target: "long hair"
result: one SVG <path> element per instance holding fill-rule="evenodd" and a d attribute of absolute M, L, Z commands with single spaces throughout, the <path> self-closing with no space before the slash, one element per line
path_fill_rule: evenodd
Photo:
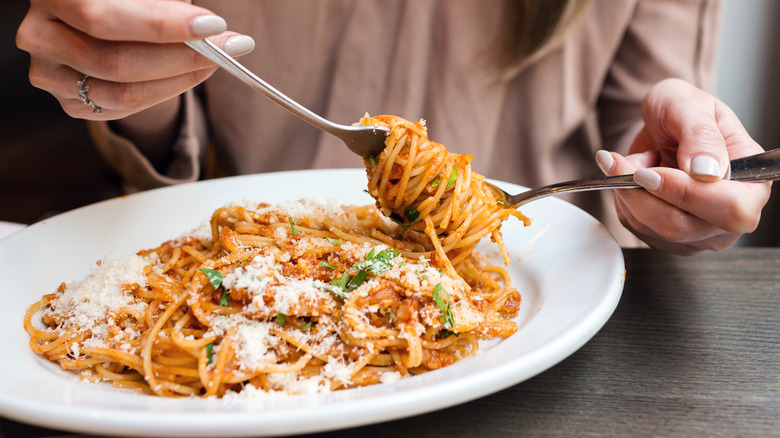
<path fill-rule="evenodd" d="M 494 48 L 496 60 L 503 76 L 510 77 L 514 76 L 528 66 L 548 53 L 560 43 L 566 33 L 584 12 L 590 0 L 504 0 L 504 6 L 503 19 Z"/>

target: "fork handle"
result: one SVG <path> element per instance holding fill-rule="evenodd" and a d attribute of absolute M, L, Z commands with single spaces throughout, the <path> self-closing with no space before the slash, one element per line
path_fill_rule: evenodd
<path fill-rule="evenodd" d="M 343 127 L 332 122 L 322 117 L 296 102 L 257 76 L 210 41 L 206 39 L 184 42 L 191 48 L 243 82 L 305 121 L 324 131 L 340 137 Z"/>
<path fill-rule="evenodd" d="M 534 189 L 512 196 L 501 202 L 514 208 L 522 204 L 551 195 L 575 191 L 586 191 L 619 188 L 635 188 L 640 187 L 633 179 L 632 174 L 568 181 Z M 754 155 L 732 160 L 730 164 L 729 179 L 734 181 L 751 182 L 772 181 L 780 179 L 780 149 L 775 149 Z"/>
<path fill-rule="evenodd" d="M 509 203 L 515 208 L 521 204 L 545 197 L 562 193 L 576 191 L 588 191 L 619 188 L 636 188 L 640 187 L 633 179 L 633 174 L 622 175 L 585 179 L 563 182 L 547 186 L 534 189 L 512 196 L 508 199 Z"/>
<path fill-rule="evenodd" d="M 774 149 L 762 153 L 733 160 L 730 163 L 730 179 L 737 181 L 750 181 L 754 182 L 761 181 L 772 181 L 780 179 L 780 149 Z"/>

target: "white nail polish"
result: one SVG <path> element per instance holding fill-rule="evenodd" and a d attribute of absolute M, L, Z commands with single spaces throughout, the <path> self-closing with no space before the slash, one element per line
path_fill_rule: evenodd
<path fill-rule="evenodd" d="M 604 150 L 598 150 L 595 155 L 596 162 L 599 167 L 604 174 L 608 175 L 615 162 L 614 158 L 612 156 L 608 151 Z"/>
<path fill-rule="evenodd" d="M 656 172 L 652 170 L 648 169 L 638 169 L 634 174 L 633 178 L 635 182 L 644 188 L 650 191 L 658 191 L 660 188 L 662 180 L 661 176 Z"/>
<path fill-rule="evenodd" d="M 718 161 L 713 157 L 709 155 L 696 155 L 691 162 L 691 173 L 696 175 L 717 176 L 721 176 L 721 170 Z"/>
<path fill-rule="evenodd" d="M 255 46 L 255 41 L 251 37 L 244 35 L 237 35 L 226 40 L 223 44 L 223 50 L 231 56 L 239 56 L 247 54 L 254 50 Z"/>
<path fill-rule="evenodd" d="M 215 15 L 204 15 L 193 18 L 189 23 L 190 31 L 194 36 L 204 37 L 219 34 L 227 30 L 227 25 L 224 19 Z"/>

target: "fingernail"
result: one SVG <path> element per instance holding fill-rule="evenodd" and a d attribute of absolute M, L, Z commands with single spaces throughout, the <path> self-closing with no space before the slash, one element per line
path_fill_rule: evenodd
<path fill-rule="evenodd" d="M 223 50 L 231 56 L 240 56 L 251 52 L 255 47 L 255 41 L 251 37 L 244 35 L 239 35 L 228 38 L 223 45 Z"/>
<path fill-rule="evenodd" d="M 693 158 L 691 162 L 691 173 L 696 175 L 709 176 L 721 176 L 721 170 L 718 161 L 713 157 L 709 155 L 698 155 Z"/>
<path fill-rule="evenodd" d="M 189 24 L 192 35 L 201 37 L 215 35 L 223 32 L 227 30 L 227 22 L 222 18 L 215 15 L 201 15 L 203 16 L 198 16 L 192 19 Z"/>
<path fill-rule="evenodd" d="M 658 191 L 660 188 L 662 180 L 661 176 L 656 172 L 652 170 L 648 169 L 638 169 L 634 174 L 633 178 L 635 182 L 644 188 L 650 191 Z"/>
<path fill-rule="evenodd" d="M 608 175 L 615 162 L 614 158 L 612 156 L 608 151 L 604 150 L 598 150 L 595 155 L 596 162 L 599 167 L 604 174 Z"/>

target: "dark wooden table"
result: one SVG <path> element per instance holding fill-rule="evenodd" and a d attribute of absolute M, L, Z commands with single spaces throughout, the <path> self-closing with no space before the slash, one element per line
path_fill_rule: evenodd
<path fill-rule="evenodd" d="M 623 297 L 609 322 L 590 342 L 560 364 L 528 381 L 467 404 L 403 420 L 317 435 L 338 437 L 429 436 L 698 436 L 780 436 L 780 248 L 738 248 L 690 257 L 679 257 L 651 250 L 625 249 L 627 276 Z M 0 419 L 0 437 L 34 437 L 71 435 Z"/>

